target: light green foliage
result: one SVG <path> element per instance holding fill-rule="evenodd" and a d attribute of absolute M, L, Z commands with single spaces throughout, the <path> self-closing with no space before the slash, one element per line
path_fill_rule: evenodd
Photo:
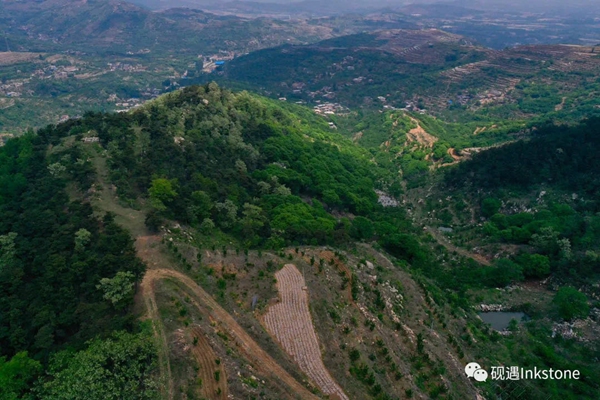
<path fill-rule="evenodd" d="M 152 184 L 148 192 L 152 206 L 159 211 L 163 211 L 167 209 L 166 204 L 172 201 L 176 196 L 177 198 L 177 193 L 174 189 L 173 181 L 163 178 L 157 178 L 152 181 Z"/>
<path fill-rule="evenodd" d="M 246 174 L 247 172 L 247 167 L 245 163 L 241 160 L 237 160 L 235 163 L 235 167 L 237 171 L 241 174 Z"/>
<path fill-rule="evenodd" d="M 91 237 L 91 233 L 85 229 L 81 227 L 75 234 L 75 250 L 80 251 L 84 250 L 85 246 L 90 242 Z"/>
<path fill-rule="evenodd" d="M 559 246 L 559 232 L 557 232 L 551 227 L 542 227 L 539 233 L 533 235 L 530 244 L 536 248 L 541 252 L 546 254 L 550 254 L 554 253 L 558 250 Z"/>
<path fill-rule="evenodd" d="M 209 218 L 205 218 L 202 222 L 200 226 L 201 233 L 208 234 L 215 228 L 215 225 L 213 221 Z"/>
<path fill-rule="evenodd" d="M 287 196 L 291 195 L 291 190 L 284 185 L 278 185 L 273 191 L 274 194 L 281 196 Z"/>
<path fill-rule="evenodd" d="M 448 155 L 448 151 L 450 146 L 447 143 L 438 141 L 434 144 L 433 149 L 433 156 L 436 160 L 445 159 L 445 161 L 453 162 L 452 161 L 452 157 Z"/>
<path fill-rule="evenodd" d="M 559 249 L 559 253 L 561 258 L 566 260 L 570 260 L 573 256 L 571 247 L 571 243 L 569 239 L 567 238 L 562 238 L 557 241 L 557 244 Z"/>
<path fill-rule="evenodd" d="M 133 296 L 134 290 L 135 277 L 132 273 L 119 271 L 113 278 L 102 278 L 99 285 L 95 286 L 104 293 L 103 297 L 112 303 L 115 307 L 120 308 L 126 306 Z"/>
<path fill-rule="evenodd" d="M 241 220 L 242 229 L 243 233 L 246 238 L 253 238 L 256 233 L 265 225 L 267 219 L 263 211 L 260 207 L 246 203 L 245 202 L 242 212 L 243 216 Z"/>
<path fill-rule="evenodd" d="M 323 191 L 323 202 L 328 205 L 332 207 L 335 207 L 340 205 L 341 204 L 341 200 L 336 191 L 329 189 L 327 189 Z"/>
<path fill-rule="evenodd" d="M 39 362 L 29 358 L 27 352 L 19 352 L 7 362 L 5 357 L 0 357 L 0 399 L 5 400 L 18 400 L 16 399 L 26 400 L 35 398 L 29 392 L 29 388 L 35 378 L 39 375 L 42 370 L 42 366 Z"/>
<path fill-rule="evenodd" d="M 587 297 L 576 289 L 570 286 L 566 286 L 559 289 L 554 298 L 553 301 L 560 317 L 568 321 L 578 318 L 586 318 L 589 313 L 589 306 L 587 302 Z"/>
<path fill-rule="evenodd" d="M 229 228 L 233 226 L 236 222 L 237 218 L 238 207 L 230 200 L 228 199 L 221 203 L 216 203 L 215 207 L 218 212 L 219 219 L 218 220 L 219 225 L 224 228 Z"/>
<path fill-rule="evenodd" d="M 334 219 L 322 210 L 312 208 L 294 196 L 287 197 L 293 202 L 276 207 L 273 211 L 274 217 L 271 224 L 274 229 L 281 231 L 284 236 L 292 240 L 301 240 L 301 239 L 313 241 L 316 243 L 325 240 L 333 231 L 335 224 Z"/>
<path fill-rule="evenodd" d="M 271 191 L 271 185 L 268 183 L 263 181 L 259 181 L 257 185 L 259 189 L 258 189 L 260 194 L 263 195 L 269 194 Z"/>
<path fill-rule="evenodd" d="M 67 168 L 63 165 L 59 162 L 48 165 L 48 170 L 52 176 L 57 177 L 58 177 L 65 172 Z"/>
<path fill-rule="evenodd" d="M 97 339 L 90 342 L 88 348 L 82 351 L 74 353 L 67 351 L 56 354 L 51 360 L 48 371 L 51 379 L 41 385 L 39 397 L 43 400 L 72 400 L 89 399 L 122 400 L 144 400 L 157 399 L 157 385 L 154 372 L 156 359 L 155 350 L 151 337 L 140 334 L 136 335 L 123 332 L 117 332 L 112 337 L 103 340 Z"/>

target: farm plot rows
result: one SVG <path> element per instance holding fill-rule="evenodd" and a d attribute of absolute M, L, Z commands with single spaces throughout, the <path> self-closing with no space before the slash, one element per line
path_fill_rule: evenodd
<path fill-rule="evenodd" d="M 39 53 L 19 52 L 0 52 L 0 65 L 8 65 L 23 62 L 30 61 L 39 57 Z"/>
<path fill-rule="evenodd" d="M 280 344 L 287 353 L 294 359 L 301 369 L 320 389 L 324 393 L 333 398 L 349 400 L 349 398 L 331 376 L 327 370 L 322 360 L 319 344 L 314 328 L 308 306 L 308 298 L 303 276 L 293 264 L 287 264 L 279 271 L 275 275 L 280 296 L 280 302 L 270 307 L 262 319 L 267 330 Z"/>
<path fill-rule="evenodd" d="M 267 353 L 252 338 L 227 311 L 223 309 L 211 295 L 206 292 L 189 277 L 177 271 L 168 269 L 148 269 L 142 282 L 142 295 L 147 301 L 149 316 L 157 322 L 157 326 L 162 326 L 155 298 L 154 283 L 162 279 L 171 279 L 180 283 L 192 295 L 191 302 L 200 312 L 217 321 L 223 330 L 231 339 L 236 348 L 240 353 L 256 371 L 278 387 L 286 394 L 285 398 L 294 399 L 298 397 L 309 400 L 319 399 L 297 381 L 285 370 Z M 158 248 L 143 249 L 138 245 L 138 254 L 151 265 L 153 263 L 152 254 L 160 255 Z M 168 369 L 162 372 L 168 380 L 172 381 L 170 369 L 168 362 L 168 355 L 166 355 Z M 161 336 L 161 332 L 155 333 L 159 339 L 166 340 Z M 172 388 L 168 398 L 172 399 Z M 138 237 L 138 243 L 143 243 Z"/>
<path fill-rule="evenodd" d="M 204 333 L 199 327 L 192 328 L 192 334 L 196 343 L 191 349 L 193 354 L 199 365 L 199 377 L 201 380 L 201 386 L 200 390 L 203 397 L 218 400 L 224 400 L 228 399 L 228 390 L 226 373 L 220 362 L 218 363 L 216 355 L 213 350 Z"/>

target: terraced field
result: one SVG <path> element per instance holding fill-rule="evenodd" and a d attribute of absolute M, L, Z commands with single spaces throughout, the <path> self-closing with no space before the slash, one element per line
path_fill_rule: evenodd
<path fill-rule="evenodd" d="M 154 283 L 162 279 L 171 279 L 178 282 L 192 294 L 191 303 L 200 310 L 200 312 L 219 322 L 219 329 L 235 343 L 235 347 L 256 371 L 272 381 L 277 383 L 283 392 L 287 394 L 286 398 L 293 399 L 299 396 L 303 399 L 319 399 L 298 382 L 287 372 L 268 354 L 258 345 L 227 311 L 222 308 L 216 301 L 190 278 L 176 271 L 168 269 L 149 269 L 145 274 L 142 284 L 142 297 L 147 300 L 148 310 L 148 316 L 154 320 L 160 329 L 161 325 L 155 298 Z M 138 246 L 138 255 L 151 265 L 153 258 L 148 258 L 148 254 L 157 252 L 156 248 L 140 249 L 143 246 Z M 159 328 L 155 332 L 158 340 L 164 343 L 162 348 L 166 348 L 166 339 Z M 167 361 L 167 368 L 162 370 L 163 376 L 171 382 L 171 371 Z M 161 359 L 168 360 L 168 354 L 164 354 Z M 171 388 L 168 393 L 169 398 L 173 398 Z M 173 387 L 170 383 L 169 388 Z"/>
<path fill-rule="evenodd" d="M 0 52 L 0 66 L 4 65 L 8 65 L 23 62 L 30 61 L 38 57 L 40 53 L 20 52 Z"/>
<path fill-rule="evenodd" d="M 263 318 L 264 324 L 271 335 L 276 338 L 287 353 L 296 361 L 303 372 L 326 394 L 333 398 L 349 400 L 348 397 L 326 369 L 322 360 L 319 344 L 314 328 L 308 305 L 308 296 L 303 276 L 293 264 L 288 264 L 275 274 L 280 295 L 280 302 L 271 306 Z"/>

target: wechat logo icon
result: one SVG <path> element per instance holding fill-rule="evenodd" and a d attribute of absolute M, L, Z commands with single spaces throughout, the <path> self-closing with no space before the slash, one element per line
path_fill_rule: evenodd
<path fill-rule="evenodd" d="M 472 363 L 467 364 L 465 368 L 465 373 L 469 378 L 473 378 L 477 381 L 479 382 L 483 382 L 487 380 L 488 376 L 488 374 L 479 364 L 475 362 L 470 362 Z"/>

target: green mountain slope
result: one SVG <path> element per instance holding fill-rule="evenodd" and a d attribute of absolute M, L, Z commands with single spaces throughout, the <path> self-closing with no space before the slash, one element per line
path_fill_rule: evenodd
<path fill-rule="evenodd" d="M 3 160 L 0 180 L 7 189 L 0 198 L 1 213 L 0 284 L 6 296 L 2 303 L 1 337 L 0 377 L 12 383 L 4 392 L 18 396 L 33 394 L 40 398 L 69 398 L 64 388 L 74 388 L 73 397 L 101 398 L 120 381 L 119 398 L 193 397 L 222 396 L 283 398 L 297 384 L 324 399 L 324 388 L 306 376 L 295 359 L 266 331 L 263 318 L 280 294 L 276 274 L 287 264 L 294 264 L 302 276 L 315 333 L 320 343 L 323 364 L 348 397 L 364 399 L 504 397 L 516 390 L 528 398 L 594 398 L 599 382 L 598 366 L 588 355 L 597 353 L 596 339 L 585 334 L 588 342 L 551 335 L 562 319 L 576 322 L 596 307 L 589 292 L 557 287 L 534 290 L 495 290 L 539 275 L 548 259 L 553 275 L 556 271 L 553 249 L 482 261 L 471 251 L 456 251 L 429 233 L 441 207 L 450 207 L 450 224 L 475 237 L 494 230 L 470 220 L 468 207 L 481 193 L 451 180 L 446 187 L 435 181 L 427 187 L 404 188 L 400 175 L 368 150 L 351 140 L 343 125 L 336 130 L 309 109 L 242 92 L 236 94 L 212 84 L 172 92 L 125 114 L 94 113 L 9 141 L 0 151 Z M 508 365 L 581 370 L 582 380 L 546 382 L 535 381 L 477 383 L 464 375 L 464 365 L 474 359 L 486 367 Z M 474 305 L 495 300 L 528 313 L 532 321 L 510 325 L 510 332 L 502 335 L 479 320 Z M 581 221 L 564 207 L 554 207 L 554 220 L 545 214 L 532 233 L 545 234 L 543 228 L 553 224 L 560 236 L 550 235 L 547 241 L 573 239 L 573 257 L 581 257 L 585 245 L 566 233 Z M 576 131 L 548 133 L 548 141 L 534 147 L 551 150 L 562 133 L 574 137 L 563 150 L 574 159 L 561 165 L 568 169 L 589 157 L 587 150 L 576 156 Z M 491 217 L 497 230 L 524 226 L 513 217 Z M 134 292 L 145 267 L 135 256 L 130 234 L 134 235 L 137 254 L 149 268 L 134 303 Z M 457 168 L 487 171 L 477 156 Z M 593 151 L 595 124 L 580 139 Z M 492 200 L 485 200 L 486 215 L 505 211 Z M 504 146 L 480 157 L 508 157 Z M 441 196 L 443 189 L 454 190 L 451 200 Z M 273 376 L 273 371 L 286 371 L 285 381 Z M 595 227 L 594 216 L 577 212 Z M 459 194 L 466 205 L 459 211 Z M 596 321 L 585 322 L 592 332 Z M 137 322 L 142 315 L 151 321 Z"/>
<path fill-rule="evenodd" d="M 598 250 L 597 244 L 599 169 L 595 154 L 598 150 L 598 119 L 593 119 L 574 127 L 563 127 L 548 126 L 539 129 L 531 140 L 514 143 L 478 154 L 470 161 L 462 164 L 447 172 L 445 177 L 446 193 L 467 194 L 471 203 L 481 204 L 480 213 L 487 221 L 477 236 L 487 242 L 488 249 L 494 244 L 513 248 L 506 254 L 522 265 L 526 277 L 544 278 L 552 274 L 553 279 L 573 281 L 588 288 L 589 293 L 597 292 L 591 282 L 595 282 L 600 271 L 596 254 Z M 539 254 L 545 258 L 545 267 L 540 270 L 532 269 L 530 254 Z"/>

